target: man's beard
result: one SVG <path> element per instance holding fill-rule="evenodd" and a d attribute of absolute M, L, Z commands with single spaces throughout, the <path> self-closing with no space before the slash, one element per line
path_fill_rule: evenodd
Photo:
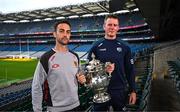
<path fill-rule="evenodd" d="M 65 37 L 62 38 L 57 40 L 59 44 L 63 45 L 67 45 L 69 43 L 69 39 Z M 64 41 L 66 38 L 66 40 L 68 42 L 64 43 L 63 39 Z"/>

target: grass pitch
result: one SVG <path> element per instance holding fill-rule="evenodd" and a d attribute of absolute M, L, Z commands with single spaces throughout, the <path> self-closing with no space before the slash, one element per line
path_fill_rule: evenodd
<path fill-rule="evenodd" d="M 18 81 L 28 79 L 33 77 L 34 73 L 38 60 L 32 59 L 0 59 L 0 86 L 2 83 L 13 82 L 14 82 Z"/>
<path fill-rule="evenodd" d="M 34 73 L 38 60 L 36 59 L 0 59 L 0 86 L 3 85 L 9 84 L 20 81 L 28 79 L 31 79 L 33 77 Z M 86 62 L 82 60 L 81 59 L 81 64 L 85 64 Z"/>

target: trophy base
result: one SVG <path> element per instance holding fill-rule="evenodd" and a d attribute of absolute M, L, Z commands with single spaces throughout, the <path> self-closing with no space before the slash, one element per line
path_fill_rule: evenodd
<path fill-rule="evenodd" d="M 100 94 L 95 94 L 93 98 L 93 102 L 96 103 L 104 103 L 110 100 L 111 99 L 108 93 L 98 93 Z"/>

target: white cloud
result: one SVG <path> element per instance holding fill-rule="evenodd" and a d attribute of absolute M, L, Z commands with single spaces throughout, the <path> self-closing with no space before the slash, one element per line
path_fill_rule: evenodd
<path fill-rule="evenodd" d="M 62 6 L 75 4 L 89 2 L 96 2 L 99 0 L 0 0 L 0 12 L 5 13 L 17 12 L 24 11 L 39 9 L 48 8 L 54 7 L 58 7 Z"/>

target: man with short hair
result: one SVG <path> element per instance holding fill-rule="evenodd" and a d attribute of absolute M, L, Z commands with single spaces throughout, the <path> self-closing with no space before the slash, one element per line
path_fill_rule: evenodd
<path fill-rule="evenodd" d="M 130 104 L 135 104 L 136 100 L 135 83 L 134 63 L 132 58 L 131 56 L 131 52 L 129 47 L 121 41 L 117 39 L 117 33 L 119 30 L 119 20 L 117 16 L 115 15 L 109 15 L 105 18 L 103 27 L 105 31 L 105 37 L 94 44 L 89 53 L 88 58 L 91 62 L 92 58 L 91 59 L 92 52 L 95 56 L 95 59 L 97 59 L 104 63 L 107 62 L 111 62 L 112 64 L 108 67 L 106 71 L 110 73 L 111 73 L 112 78 L 111 76 L 110 82 L 108 88 L 108 92 L 110 95 L 111 99 L 109 102 L 101 103 L 94 103 L 93 111 L 106 111 L 108 110 L 110 105 L 112 106 L 114 111 L 122 111 L 128 99 L 127 83 L 128 81 L 129 86 L 129 90 L 130 94 L 129 101 Z"/>
<path fill-rule="evenodd" d="M 65 111 L 69 111 L 76 110 L 76 109 L 80 104 L 78 96 L 78 81 L 82 84 L 86 81 L 84 75 L 79 75 L 78 73 L 79 63 L 79 59 L 78 55 L 73 52 L 69 50 L 67 46 L 69 42 L 71 34 L 71 26 L 68 21 L 61 21 L 57 23 L 56 23 L 54 27 L 53 37 L 54 36 L 56 40 L 56 42 L 55 47 L 41 56 L 40 61 L 39 61 L 35 71 L 33 80 L 32 85 L 32 99 L 33 109 L 35 112 L 42 111 L 42 103 L 43 99 L 46 101 L 47 105 L 47 111 L 54 112 Z"/>

